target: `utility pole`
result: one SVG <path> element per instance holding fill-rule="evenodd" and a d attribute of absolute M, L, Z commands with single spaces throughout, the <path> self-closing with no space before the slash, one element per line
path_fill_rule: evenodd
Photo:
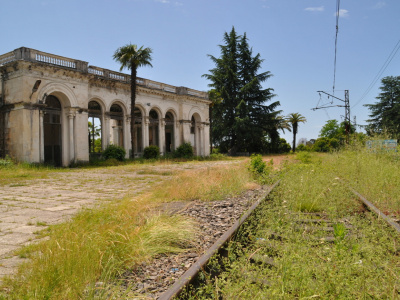
<path fill-rule="evenodd" d="M 343 102 L 345 104 L 343 105 L 328 105 L 318 106 L 312 109 L 313 110 L 328 108 L 333 107 L 344 107 L 345 109 L 345 120 L 346 142 L 348 144 L 350 139 L 351 127 L 350 111 L 349 96 L 349 90 L 345 90 L 345 98 L 344 100 L 339 98 L 324 91 L 317 91 L 321 96 L 321 93 L 323 93 L 333 98 Z M 333 100 L 332 102 L 329 104 L 333 104 Z"/>

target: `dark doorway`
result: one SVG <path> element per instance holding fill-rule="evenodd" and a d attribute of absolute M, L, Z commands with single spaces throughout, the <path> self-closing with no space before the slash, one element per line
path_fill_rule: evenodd
<path fill-rule="evenodd" d="M 175 149 L 174 130 L 174 126 L 175 122 L 174 121 L 174 117 L 172 113 L 168 111 L 165 117 L 165 139 L 166 147 L 165 151 L 167 152 L 171 152 Z"/>
<path fill-rule="evenodd" d="M 44 110 L 43 126 L 44 134 L 44 164 L 50 164 L 56 166 L 62 166 L 62 150 L 61 127 L 61 104 L 57 97 L 51 95 L 47 97 L 45 102 L 46 106 Z"/>

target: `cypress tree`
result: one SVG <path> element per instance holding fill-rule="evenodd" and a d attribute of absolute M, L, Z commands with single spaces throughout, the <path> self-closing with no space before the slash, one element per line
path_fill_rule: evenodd
<path fill-rule="evenodd" d="M 258 73 L 263 61 L 258 54 L 253 56 L 252 50 L 249 46 L 246 34 L 238 36 L 233 27 L 231 32 L 223 34 L 225 45 L 220 45 L 221 55 L 220 59 L 210 55 L 209 56 L 216 66 L 203 76 L 212 82 L 208 85 L 219 94 L 222 100 L 214 104 L 212 112 L 212 142 L 220 147 L 223 152 L 229 150 L 233 155 L 237 152 L 265 152 L 265 140 L 278 137 L 276 123 L 276 118 L 280 111 L 275 111 L 276 107 L 280 105 L 278 101 L 265 105 L 275 96 L 271 88 L 263 89 L 261 84 L 273 75 L 269 72 Z"/>

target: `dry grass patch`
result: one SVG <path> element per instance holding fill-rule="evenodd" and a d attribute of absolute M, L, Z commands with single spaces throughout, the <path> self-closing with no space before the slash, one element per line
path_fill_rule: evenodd
<path fill-rule="evenodd" d="M 153 197 L 162 201 L 173 201 L 192 200 L 196 199 L 208 201 L 221 199 L 228 196 L 238 194 L 248 189 L 257 187 L 247 169 L 247 162 L 243 162 L 238 165 L 227 165 L 216 167 L 208 167 L 207 169 L 195 170 L 188 170 L 176 176 L 165 184 L 158 186 L 153 193 Z"/>

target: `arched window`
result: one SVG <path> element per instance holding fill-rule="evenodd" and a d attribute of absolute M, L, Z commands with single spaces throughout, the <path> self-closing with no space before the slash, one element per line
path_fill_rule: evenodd
<path fill-rule="evenodd" d="M 117 104 L 113 104 L 110 108 L 110 140 L 112 144 L 123 147 L 124 146 L 123 135 L 123 110 L 121 106 Z"/>
<path fill-rule="evenodd" d="M 154 145 L 159 146 L 159 118 L 158 114 L 155 110 L 151 110 L 149 114 L 149 122 L 150 120 L 149 129 L 149 145 Z"/>
<path fill-rule="evenodd" d="M 102 112 L 101 107 L 99 103 L 95 101 L 90 101 L 88 104 L 88 118 L 89 152 L 90 154 L 97 153 L 102 153 Z"/>

